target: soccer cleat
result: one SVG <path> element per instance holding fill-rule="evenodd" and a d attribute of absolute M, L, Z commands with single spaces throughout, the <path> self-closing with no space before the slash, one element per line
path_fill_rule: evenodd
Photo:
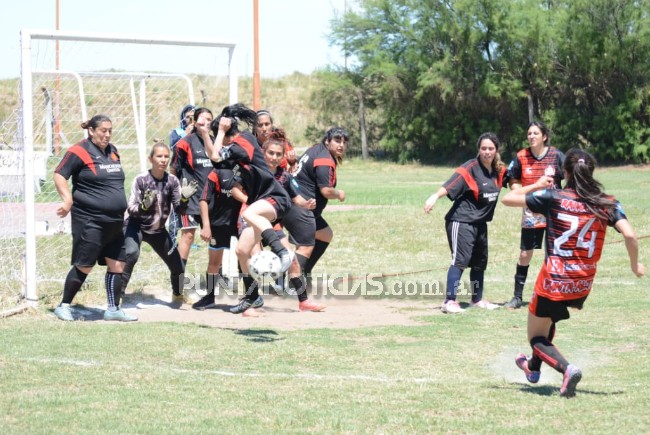
<path fill-rule="evenodd" d="M 201 311 L 215 306 L 215 297 L 214 293 L 209 293 L 204 296 L 198 301 L 192 304 L 192 308 L 196 310 L 201 310 Z"/>
<path fill-rule="evenodd" d="M 509 309 L 519 309 L 523 304 L 523 302 L 521 298 L 514 296 L 510 301 L 505 304 L 505 307 Z"/>
<path fill-rule="evenodd" d="M 257 302 L 259 298 L 254 301 L 250 301 L 245 297 L 239 301 L 238 305 L 235 306 L 230 308 L 230 312 L 234 314 L 239 314 L 243 313 L 247 310 L 252 307 L 253 303 Z"/>
<path fill-rule="evenodd" d="M 443 313 L 451 314 L 462 313 L 465 311 L 455 300 L 448 300 L 443 304 L 441 309 Z"/>
<path fill-rule="evenodd" d="M 282 265 L 280 272 L 282 273 L 286 272 L 289 268 L 295 256 L 294 252 L 290 250 L 286 250 L 286 253 L 279 255 L 279 257 L 281 261 L 281 267 Z"/>
<path fill-rule="evenodd" d="M 315 303 L 309 300 L 304 300 L 306 301 L 299 302 L 299 310 L 305 312 L 303 311 L 320 312 L 326 310 L 326 306 Z"/>
<path fill-rule="evenodd" d="M 122 309 L 118 309 L 114 311 L 106 310 L 104 313 L 104 321 L 114 321 L 127 322 L 138 321 L 137 317 L 125 313 Z"/>
<path fill-rule="evenodd" d="M 263 296 L 257 296 L 259 297 L 252 302 L 250 307 L 256 309 L 256 308 L 260 308 L 264 305 L 264 301 L 262 297 Z"/>
<path fill-rule="evenodd" d="M 74 321 L 74 317 L 72 315 L 70 304 L 61 304 L 61 305 L 55 308 L 54 313 L 58 319 L 65 321 Z"/>
<path fill-rule="evenodd" d="M 563 381 L 562 385 L 560 389 L 560 397 L 570 398 L 575 397 L 575 392 L 577 384 L 579 383 L 582 377 L 582 373 L 579 368 L 570 364 L 567 368 L 565 372 L 563 377 Z"/>
<path fill-rule="evenodd" d="M 470 307 L 476 308 L 480 308 L 490 310 L 498 309 L 500 306 L 496 304 L 490 303 L 490 302 L 483 299 L 475 303 L 473 301 L 470 305 Z"/>
<path fill-rule="evenodd" d="M 515 361 L 516 365 L 523 371 L 524 371 L 527 381 L 531 383 L 537 383 L 540 378 L 540 371 L 533 371 L 529 369 L 528 364 L 528 359 L 525 354 L 521 353 L 516 356 Z"/>

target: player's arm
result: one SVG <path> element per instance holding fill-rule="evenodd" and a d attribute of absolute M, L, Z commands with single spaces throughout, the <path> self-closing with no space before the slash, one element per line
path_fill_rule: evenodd
<path fill-rule="evenodd" d="M 527 206 L 526 201 L 526 195 L 535 191 L 554 187 L 554 181 L 552 177 L 546 176 L 542 176 L 533 184 L 515 189 L 508 192 L 501 201 L 504 205 L 512 207 L 523 207 Z"/>
<path fill-rule="evenodd" d="M 333 182 L 330 180 L 335 180 L 334 168 L 326 165 L 315 167 L 315 172 L 317 185 L 322 196 L 328 199 L 337 199 L 342 202 L 344 201 L 346 197 L 345 192 L 332 186 Z"/>
<path fill-rule="evenodd" d="M 219 163 L 223 160 L 221 153 L 223 147 L 223 143 L 226 137 L 226 133 L 230 128 L 233 121 L 229 118 L 222 116 L 219 121 L 217 134 L 213 143 L 212 150 L 211 154 L 209 154 L 212 161 Z"/>
<path fill-rule="evenodd" d="M 426 201 L 424 207 L 424 212 L 428 214 L 432 209 L 435 204 L 439 198 L 443 197 L 448 195 L 448 190 L 444 187 L 440 187 L 437 192 L 431 195 Z"/>
<path fill-rule="evenodd" d="M 508 184 L 511 190 L 515 190 L 520 188 L 522 187 L 522 183 L 521 180 L 517 179 L 513 179 L 509 180 Z"/>
<path fill-rule="evenodd" d="M 58 193 L 61 198 L 62 203 L 57 210 L 57 214 L 60 218 L 64 218 L 69 213 L 72 206 L 73 201 L 69 186 L 68 185 L 68 180 L 62 175 L 58 173 L 54 173 L 53 179 L 56 189 Z"/>
<path fill-rule="evenodd" d="M 248 200 L 248 197 L 243 188 L 241 184 L 237 183 L 232 187 L 231 192 L 231 194 L 235 200 L 236 200 L 244 204 L 246 204 Z"/>
<path fill-rule="evenodd" d="M 642 277 L 645 273 L 645 269 L 644 265 L 638 262 L 638 241 L 635 232 L 627 219 L 621 219 L 616 222 L 615 227 L 623 236 L 630 261 L 630 265 L 633 273 L 638 277 Z"/>
<path fill-rule="evenodd" d="M 200 236 L 202 240 L 209 243 L 211 239 L 211 229 L 209 217 L 209 208 L 207 199 L 201 198 L 199 202 L 200 214 L 202 222 Z"/>

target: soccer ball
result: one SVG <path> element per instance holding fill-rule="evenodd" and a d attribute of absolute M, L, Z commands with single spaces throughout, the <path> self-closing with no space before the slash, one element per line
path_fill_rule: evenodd
<path fill-rule="evenodd" d="M 280 258 L 274 253 L 268 250 L 264 250 L 257 253 L 250 259 L 249 266 L 249 270 L 250 274 L 254 279 L 264 281 L 274 281 L 282 275 L 281 268 L 282 270 L 282 264 Z"/>

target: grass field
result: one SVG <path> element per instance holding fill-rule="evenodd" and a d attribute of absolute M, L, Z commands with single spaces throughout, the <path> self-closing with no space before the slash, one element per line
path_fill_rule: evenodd
<path fill-rule="evenodd" d="M 512 361 L 518 352 L 530 352 L 526 338 L 526 310 L 476 311 L 454 316 L 439 314 L 440 297 L 410 296 L 413 308 L 430 307 L 430 313 L 417 311 L 419 325 L 348 329 L 212 328 L 197 324 L 157 323 L 109 324 L 102 321 L 65 323 L 52 318 L 50 310 L 60 295 L 45 298 L 37 310 L 0 320 L 0 427 L 3 433 L 273 433 L 298 432 L 351 433 L 650 433 L 650 331 L 647 278 L 637 279 L 631 274 L 622 238 L 610 230 L 594 289 L 583 310 L 559 325 L 555 341 L 570 361 L 584 370 L 576 399 L 559 399 L 560 376 L 545 366 L 540 384 L 531 387 Z M 339 170 L 339 186 L 347 192 L 347 205 L 366 206 L 325 213 L 336 237 L 316 272 L 345 273 L 358 277 L 368 273 L 384 273 L 386 289 L 397 283 L 444 283 L 449 257 L 443 221 L 451 202 L 441 199 L 428 217 L 422 211 L 424 200 L 448 178 L 453 169 L 350 161 Z M 490 263 L 486 274 L 485 297 L 500 304 L 510 298 L 519 238 L 519 210 L 499 206 L 490 229 Z M 650 233 L 650 200 L 646 194 L 650 183 L 647 168 L 624 167 L 599 170 L 597 176 L 622 203 L 641 240 L 641 260 L 648 264 L 647 237 Z M 99 286 L 80 293 L 78 302 L 102 304 L 104 293 Z M 529 297 L 542 256 L 536 252 L 524 297 Z M 459 297 L 461 304 L 470 301 L 468 296 Z"/>

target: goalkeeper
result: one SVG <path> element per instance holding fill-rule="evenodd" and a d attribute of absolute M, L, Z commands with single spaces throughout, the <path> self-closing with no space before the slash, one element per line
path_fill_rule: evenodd
<path fill-rule="evenodd" d="M 149 158 L 151 169 L 136 176 L 133 182 L 127 210 L 128 215 L 126 219 L 124 228 L 126 255 L 126 262 L 122 276 L 122 293 L 124 295 L 134 267 L 140 255 L 140 246 L 143 241 L 147 242 L 166 264 L 170 272 L 170 278 L 172 290 L 172 301 L 177 302 L 183 302 L 182 290 L 184 266 L 178 250 L 171 240 L 170 235 L 165 227 L 165 223 L 172 209 L 179 213 L 183 213 L 186 209 L 189 198 L 196 193 L 198 187 L 196 181 L 188 182 L 184 179 L 182 186 L 176 176 L 170 174 L 166 172 L 170 159 L 170 148 L 160 140 L 155 140 Z"/>

